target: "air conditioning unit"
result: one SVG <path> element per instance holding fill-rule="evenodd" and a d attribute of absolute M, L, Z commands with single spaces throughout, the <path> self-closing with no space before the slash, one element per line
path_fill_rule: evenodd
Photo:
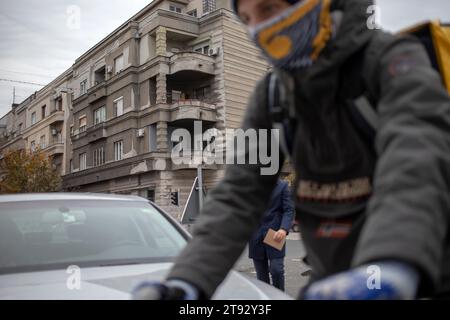
<path fill-rule="evenodd" d="M 56 136 L 58 132 L 57 131 L 56 129 L 52 129 L 51 132 L 53 136 Z"/>
<path fill-rule="evenodd" d="M 209 50 L 208 55 L 211 56 L 218 56 L 220 52 L 220 48 L 212 48 L 210 49 Z"/>
<path fill-rule="evenodd" d="M 113 67 L 111 66 L 106 66 L 106 73 L 107 73 L 109 74 L 113 72 Z"/>
<path fill-rule="evenodd" d="M 145 129 L 138 129 L 137 133 L 137 137 L 144 137 L 145 135 Z"/>

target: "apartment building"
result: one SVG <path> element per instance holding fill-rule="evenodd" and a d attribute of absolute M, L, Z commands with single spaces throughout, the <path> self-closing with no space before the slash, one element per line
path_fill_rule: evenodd
<path fill-rule="evenodd" d="M 72 94 L 69 88 L 69 79 L 71 79 L 71 70 L 68 70 L 41 90 L 35 93 L 19 104 L 14 104 L 10 112 L 2 118 L 5 123 L 5 127 L 3 137 L 6 138 L 0 146 L 1 153 L 11 150 L 23 150 L 25 149 L 33 151 L 40 150 L 48 155 L 54 167 L 61 175 L 65 175 L 65 157 L 67 150 L 65 129 L 66 119 L 69 114 Z"/>
<path fill-rule="evenodd" d="M 26 120 L 26 106 L 30 98 L 29 98 L 20 104 L 13 104 L 11 110 L 5 115 L 0 119 L 0 158 L 2 158 L 4 153 L 11 150 L 25 150 L 25 142 L 22 137 L 21 132 L 22 129 Z"/>
<path fill-rule="evenodd" d="M 257 80 L 269 69 L 228 6 L 230 1 L 193 0 L 166 1 L 154 1 L 77 60 L 73 66 L 71 85 L 73 92 L 72 110 L 69 116 L 66 135 L 70 137 L 71 148 L 66 156 L 66 168 L 71 168 L 64 177 L 64 186 L 66 190 L 136 194 L 151 199 L 175 216 L 179 216 L 186 201 L 197 173 L 196 166 L 186 165 L 175 165 L 170 158 L 172 148 L 171 133 L 179 127 L 194 132 L 194 121 L 201 121 L 203 131 L 212 128 L 236 128 L 240 125 L 251 92 Z M 223 167 L 215 165 L 203 166 L 203 177 L 207 189 L 212 187 L 223 175 Z M 170 202 L 170 194 L 176 192 L 179 197 L 179 207 Z"/>
<path fill-rule="evenodd" d="M 13 147 L 34 149 L 38 147 L 50 153 L 63 176 L 63 188 L 67 191 L 121 193 L 138 195 L 149 198 L 178 218 L 181 213 L 198 170 L 196 165 L 176 165 L 171 160 L 171 152 L 175 142 L 170 141 L 172 132 L 180 127 L 194 133 L 194 121 L 201 121 L 203 131 L 212 128 L 222 129 L 239 127 L 255 84 L 268 70 L 268 66 L 253 45 L 232 11 L 228 0 L 155 0 L 75 61 L 72 67 L 46 87 L 13 109 L 5 118 L 3 127 L 15 128 L 17 138 L 9 139 L 6 148 Z M 206 189 L 210 189 L 223 176 L 223 165 L 204 165 L 203 176 Z M 170 198 L 174 192 L 178 195 L 179 205 L 172 204 Z"/>

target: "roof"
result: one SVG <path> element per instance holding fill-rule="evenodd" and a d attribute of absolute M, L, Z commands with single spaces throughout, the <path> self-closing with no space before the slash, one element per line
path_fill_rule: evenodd
<path fill-rule="evenodd" d="M 137 20 L 148 11 L 155 7 L 163 1 L 161 0 L 153 0 L 137 13 L 135 14 L 130 18 L 125 21 L 125 22 L 115 29 L 104 38 L 76 59 L 74 65 L 75 65 L 84 58 L 88 56 L 100 47 L 113 38 L 123 29 L 129 25 L 132 22 Z"/>
<path fill-rule="evenodd" d="M 77 193 L 74 192 L 70 193 L 30 193 L 22 194 L 0 195 L 0 203 L 11 202 L 39 201 L 58 200 L 101 200 L 124 201 L 138 201 L 147 202 L 148 200 L 137 196 L 123 195 L 110 194 L 92 193 Z"/>

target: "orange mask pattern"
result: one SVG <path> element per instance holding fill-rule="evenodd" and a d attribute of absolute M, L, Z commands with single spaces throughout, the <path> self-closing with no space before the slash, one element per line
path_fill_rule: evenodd
<path fill-rule="evenodd" d="M 286 69 L 294 69 L 311 65 L 318 57 L 320 53 L 326 45 L 332 34 L 332 20 L 330 12 L 330 8 L 331 0 L 304 0 L 293 6 L 277 17 L 249 30 L 252 37 L 268 59 L 274 66 Z"/>

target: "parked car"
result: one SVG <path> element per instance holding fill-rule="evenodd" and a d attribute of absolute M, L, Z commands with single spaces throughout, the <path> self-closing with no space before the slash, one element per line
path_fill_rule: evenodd
<path fill-rule="evenodd" d="M 129 299 L 131 290 L 140 282 L 146 280 L 163 280 L 176 257 L 188 242 L 189 235 L 176 221 L 156 206 L 143 198 L 132 196 L 93 194 L 58 193 L 54 194 L 29 194 L 0 196 L 0 299 Z M 286 294 L 264 283 L 232 270 L 213 298 L 217 299 L 291 299 Z"/>

